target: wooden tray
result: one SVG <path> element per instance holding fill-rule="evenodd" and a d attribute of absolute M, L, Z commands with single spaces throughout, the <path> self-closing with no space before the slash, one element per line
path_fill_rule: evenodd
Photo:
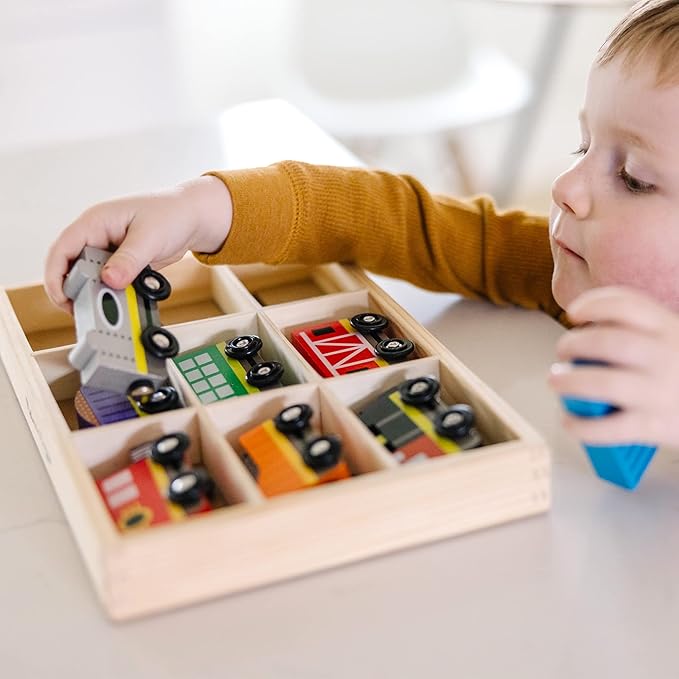
<path fill-rule="evenodd" d="M 139 616 L 546 511 L 550 503 L 549 452 L 535 431 L 412 317 L 359 269 L 332 264 L 315 267 L 220 266 L 207 268 L 188 257 L 162 271 L 174 287 L 171 297 L 160 305 L 161 321 L 176 335 L 183 351 L 236 334 L 255 332 L 262 335 L 269 352 L 286 365 L 285 387 L 203 406 L 171 364 L 170 375 L 182 392 L 187 408 L 78 432 L 72 401 L 80 380 L 66 358 L 76 335 L 71 317 L 51 306 L 40 284 L 0 289 L 0 354 L 106 612 L 115 620 Z M 121 467 L 130 447 L 179 428 L 190 434 L 192 460 L 204 463 L 230 505 L 183 522 L 157 526 L 131 534 L 117 531 L 93 480 Z M 398 465 L 354 414 L 372 396 L 403 380 L 425 374 L 438 377 L 445 402 L 467 402 L 475 408 L 479 428 L 488 446 L 411 465 Z M 238 435 L 289 404 L 308 401 L 324 430 L 340 433 L 353 478 L 266 500 L 236 453 Z M 298 355 L 289 340 L 291 330 L 305 323 L 328 320 L 367 310 L 383 312 L 403 335 L 415 341 L 419 358 L 387 367 L 324 380 Z"/>

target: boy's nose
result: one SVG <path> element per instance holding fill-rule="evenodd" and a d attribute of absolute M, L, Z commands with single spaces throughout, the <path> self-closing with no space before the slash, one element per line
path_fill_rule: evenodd
<path fill-rule="evenodd" d="M 589 216 L 592 206 L 590 186 L 586 174 L 583 170 L 582 160 L 557 177 L 552 184 L 552 197 L 555 203 L 563 210 L 571 213 L 578 219 L 583 219 Z"/>

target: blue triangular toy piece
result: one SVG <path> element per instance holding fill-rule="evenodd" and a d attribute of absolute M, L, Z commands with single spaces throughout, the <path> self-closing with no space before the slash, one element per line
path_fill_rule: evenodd
<path fill-rule="evenodd" d="M 601 478 L 632 491 L 637 486 L 658 447 L 644 444 L 594 445 L 583 443 L 584 448 L 588 455 L 597 475 Z M 566 397 L 562 397 L 562 401 L 566 409 L 573 414 L 582 417 L 602 417 L 618 410 L 615 406 L 605 402 Z"/>

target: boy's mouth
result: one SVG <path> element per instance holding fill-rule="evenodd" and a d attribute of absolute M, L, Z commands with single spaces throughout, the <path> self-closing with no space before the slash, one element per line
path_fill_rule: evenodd
<path fill-rule="evenodd" d="M 584 261 L 584 258 L 577 253 L 572 250 L 561 241 L 558 239 L 554 239 L 556 244 L 565 254 L 576 258 L 580 260 Z"/>

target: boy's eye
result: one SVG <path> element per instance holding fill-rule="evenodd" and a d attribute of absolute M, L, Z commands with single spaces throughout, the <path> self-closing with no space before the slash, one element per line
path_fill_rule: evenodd
<path fill-rule="evenodd" d="M 581 144 L 576 150 L 571 152 L 571 155 L 584 155 L 587 153 L 588 149 L 584 144 Z"/>
<path fill-rule="evenodd" d="M 624 167 L 619 171 L 618 175 L 624 183 L 628 190 L 633 193 L 649 193 L 655 190 L 656 187 L 652 184 L 647 183 L 635 178 L 628 173 Z"/>

